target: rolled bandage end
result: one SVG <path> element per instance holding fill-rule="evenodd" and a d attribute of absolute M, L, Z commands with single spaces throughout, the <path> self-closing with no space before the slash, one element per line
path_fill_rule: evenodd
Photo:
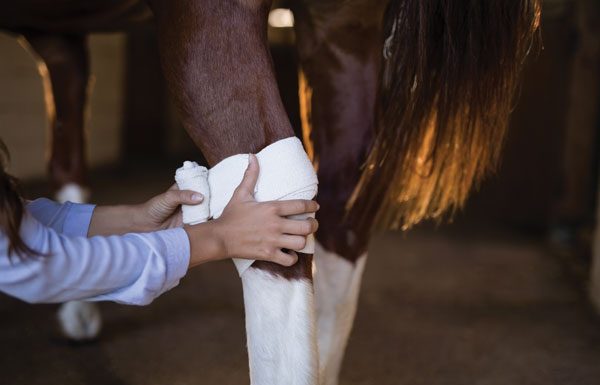
<path fill-rule="evenodd" d="M 186 224 L 195 224 L 207 221 L 210 216 L 210 191 L 208 179 L 209 173 L 207 168 L 199 165 L 195 162 L 191 161 L 185 161 L 182 166 L 176 170 L 175 180 L 180 190 L 189 190 L 201 193 L 204 197 L 203 202 L 197 205 L 182 205 L 183 221 Z"/>
<path fill-rule="evenodd" d="M 192 161 L 185 161 L 183 164 L 182 168 L 185 169 L 191 169 L 197 167 L 199 167 L 197 163 Z"/>

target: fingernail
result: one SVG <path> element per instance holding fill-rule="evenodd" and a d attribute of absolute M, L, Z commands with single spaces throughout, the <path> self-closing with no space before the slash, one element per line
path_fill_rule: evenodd
<path fill-rule="evenodd" d="M 317 202 L 317 210 L 319 210 L 320 206 Z"/>
<path fill-rule="evenodd" d="M 202 202 L 204 198 L 202 194 L 197 193 L 193 193 L 191 198 L 193 201 L 198 202 Z"/>

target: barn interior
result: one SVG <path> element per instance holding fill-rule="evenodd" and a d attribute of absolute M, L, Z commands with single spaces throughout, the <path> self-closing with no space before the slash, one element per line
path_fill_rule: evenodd
<path fill-rule="evenodd" d="M 593 0 L 547 0 L 542 11 L 542 48 L 528 57 L 500 166 L 472 195 L 464 208 L 450 220 L 439 223 L 425 222 L 408 231 L 383 231 L 372 238 L 355 323 L 342 366 L 341 385 L 391 384 L 591 385 L 600 383 L 600 234 L 598 202 L 600 75 L 600 6 Z M 231 262 L 208 263 L 192 270 L 178 286 L 145 308 L 101 302 L 103 329 L 94 341 L 74 342 L 62 337 L 56 322 L 57 304 L 31 305 L 0 293 L 0 383 L 15 385 L 56 384 L 236 384 L 249 383 L 241 283 Z M 120 33 L 90 35 L 93 88 L 86 126 L 90 202 L 100 204 L 139 203 L 167 189 L 173 182 L 174 171 L 184 159 L 203 159 L 181 126 L 161 73 L 156 44 L 156 32 L 151 24 Z M 9 171 L 21 180 L 25 198 L 54 195 L 47 176 L 48 138 L 43 86 L 36 61 L 15 35 L 0 34 L 0 136 L 12 154 Z M 294 49 L 293 19 L 282 13 L 270 20 L 269 38 L 280 91 L 291 121 L 298 133 L 301 129 L 298 101 L 298 64 Z"/>

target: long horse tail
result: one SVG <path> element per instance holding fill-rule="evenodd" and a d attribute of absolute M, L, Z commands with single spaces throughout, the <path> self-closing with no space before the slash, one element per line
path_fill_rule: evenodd
<path fill-rule="evenodd" d="M 376 132 L 361 178 L 348 204 L 349 215 L 373 228 L 408 228 L 424 219 L 450 216 L 464 204 L 470 190 L 480 182 L 483 176 L 495 168 L 498 162 L 523 63 L 538 36 L 541 9 L 540 0 L 390 0 L 384 18 L 384 35 L 383 64 L 380 72 Z"/>

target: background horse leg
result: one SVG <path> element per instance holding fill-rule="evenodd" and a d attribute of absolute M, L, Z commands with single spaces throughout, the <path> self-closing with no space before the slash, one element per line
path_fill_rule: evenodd
<path fill-rule="evenodd" d="M 267 41 L 267 17 L 271 1 L 249 0 L 237 1 L 207 0 L 203 1 L 156 0 L 151 3 L 157 19 L 161 59 L 168 85 L 179 108 L 184 126 L 212 166 L 225 157 L 240 153 L 257 152 L 268 144 L 294 135 L 278 91 Z M 244 294 L 251 383 L 257 385 L 315 385 L 317 381 L 317 357 L 311 272 L 312 255 L 302 255 L 295 267 L 285 268 L 269 263 L 256 263 L 242 274 Z"/>
<path fill-rule="evenodd" d="M 355 315 L 362 274 L 365 267 L 368 238 L 365 230 L 370 225 L 345 218 L 346 204 L 356 185 L 373 133 L 374 117 L 381 34 L 380 27 L 382 9 L 370 4 L 368 9 L 352 3 L 350 8 L 320 9 L 320 5 L 305 1 L 295 6 L 297 42 L 301 65 L 300 86 L 300 98 L 304 137 L 314 161 L 320 181 L 318 199 L 322 209 L 316 214 L 320 224 L 317 236 L 319 244 L 315 252 L 315 291 L 317 314 L 320 383 L 324 385 L 337 385 L 342 360 Z"/>
<path fill-rule="evenodd" d="M 52 187 L 56 194 L 56 199 L 61 202 L 70 201 L 78 204 L 87 201 L 89 193 L 85 185 L 86 162 L 85 153 L 86 149 L 84 127 L 88 87 L 90 76 L 87 42 L 85 35 L 67 35 L 29 34 L 25 37 L 31 49 L 37 58 L 39 71 L 43 79 L 47 114 L 50 130 L 50 157 L 48 166 Z M 65 335 L 71 339 L 82 340 L 95 338 L 99 333 L 101 326 L 100 314 L 96 304 L 78 301 L 72 301 L 61 306 L 58 315 L 61 328 Z"/>
<path fill-rule="evenodd" d="M 81 203 L 86 201 L 89 195 L 86 187 L 86 146 L 84 129 L 88 87 L 90 77 L 88 49 L 86 35 L 77 35 L 26 34 L 25 38 L 38 60 L 39 72 L 43 79 L 46 110 L 50 131 L 49 157 L 48 169 L 53 189 L 56 193 L 57 200 Z"/>

